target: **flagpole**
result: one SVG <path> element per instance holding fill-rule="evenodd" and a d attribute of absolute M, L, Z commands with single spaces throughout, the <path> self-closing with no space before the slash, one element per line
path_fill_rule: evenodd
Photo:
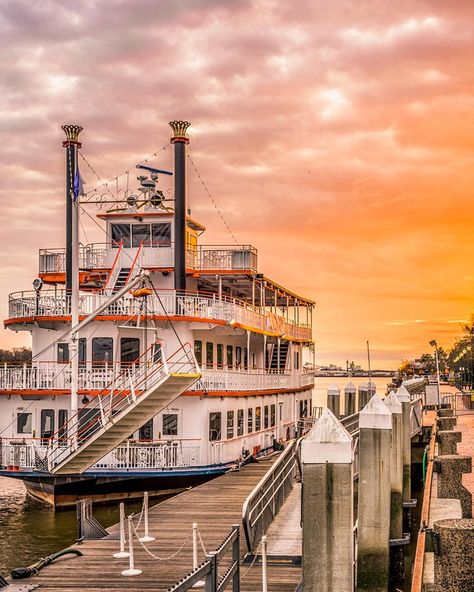
<path fill-rule="evenodd" d="M 70 298 L 71 328 L 79 324 L 79 244 L 78 227 L 79 223 L 78 212 L 78 188 L 75 183 L 78 172 L 78 150 L 81 146 L 78 139 L 83 127 L 74 125 L 66 125 L 61 127 L 66 134 L 67 139 L 63 144 L 66 148 L 66 174 L 67 184 L 66 188 L 67 220 L 67 240 L 70 236 L 70 243 L 66 244 L 66 299 Z M 71 417 L 78 412 L 78 375 L 79 371 L 78 334 L 74 333 L 69 345 L 69 355 L 71 370 Z M 73 438 L 76 434 L 69 434 Z"/>

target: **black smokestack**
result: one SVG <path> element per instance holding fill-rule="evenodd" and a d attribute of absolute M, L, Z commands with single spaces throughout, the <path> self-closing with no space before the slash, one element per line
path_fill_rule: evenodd
<path fill-rule="evenodd" d="M 83 128 L 76 125 L 63 125 L 62 128 L 66 136 L 66 140 L 62 142 L 66 150 L 66 283 L 66 294 L 70 296 L 72 289 L 72 214 L 74 190 L 74 180 L 77 168 L 78 149 L 82 146 L 79 140 L 79 135 Z"/>
<path fill-rule="evenodd" d="M 185 132 L 191 123 L 184 121 L 172 121 L 170 124 L 174 134 L 170 141 L 174 146 L 174 176 L 175 186 L 174 197 L 175 203 L 174 226 L 174 234 L 175 290 L 186 290 L 186 145 L 190 142 Z"/>

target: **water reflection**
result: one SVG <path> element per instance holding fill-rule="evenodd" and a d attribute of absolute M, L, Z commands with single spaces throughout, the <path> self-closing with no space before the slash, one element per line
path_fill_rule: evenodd
<path fill-rule="evenodd" d="M 28 496 L 21 481 L 0 476 L 0 574 L 7 575 L 11 569 L 28 565 L 45 556 L 65 548 L 76 541 L 76 513 L 74 509 L 56 512 L 51 508 L 35 500 Z M 97 506 L 94 510 L 94 514 L 101 523 L 106 527 L 118 522 L 118 502 L 111 506 Z M 126 508 L 127 513 L 139 511 L 141 507 L 141 501 L 127 503 Z"/>

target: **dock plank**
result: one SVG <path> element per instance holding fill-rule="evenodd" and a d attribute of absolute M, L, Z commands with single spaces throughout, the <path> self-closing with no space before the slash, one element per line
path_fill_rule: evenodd
<path fill-rule="evenodd" d="M 80 545 L 70 546 L 82 550 L 83 557 L 65 557 L 46 567 L 36 576 L 29 581 L 40 584 L 42 592 L 76 592 L 80 590 L 88 592 L 101 592 L 114 591 L 139 592 L 149 590 L 164 592 L 190 571 L 192 566 L 192 543 L 191 530 L 193 521 L 198 523 L 204 545 L 208 552 L 216 549 L 229 533 L 233 524 L 240 524 L 243 502 L 274 461 L 275 457 L 250 464 L 162 502 L 149 510 L 149 531 L 157 540 L 146 545 L 155 555 L 164 558 L 173 554 L 186 542 L 181 551 L 174 557 L 160 561 L 149 556 L 139 543 L 135 542 L 135 567 L 144 571 L 142 575 L 133 577 L 123 577 L 120 572 L 128 567 L 128 559 L 117 560 L 111 556 L 118 550 L 118 540 L 106 539 L 87 541 Z M 300 566 L 277 566 L 269 566 L 269 592 L 293 592 L 301 577 Z M 255 564 L 249 571 L 245 564 L 241 566 L 242 574 L 248 572 L 242 581 L 241 592 L 254 592 L 261 589 L 261 565 Z M 107 530 L 112 534 L 118 534 L 118 524 Z M 245 553 L 245 543 L 241 535 L 241 558 Z M 205 559 L 204 551 L 199 549 L 199 562 Z M 224 573 L 226 566 L 223 562 L 220 572 Z"/>

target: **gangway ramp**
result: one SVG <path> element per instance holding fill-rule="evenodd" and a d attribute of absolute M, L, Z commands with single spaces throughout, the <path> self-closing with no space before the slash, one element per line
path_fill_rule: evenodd
<path fill-rule="evenodd" d="M 191 346 L 187 343 L 166 360 L 159 343 L 154 343 L 135 364 L 124 368 L 119 376 L 114 380 L 50 439 L 47 456 L 49 471 L 54 474 L 79 474 L 85 471 L 171 403 L 181 394 L 192 386 L 201 377 Z"/>

